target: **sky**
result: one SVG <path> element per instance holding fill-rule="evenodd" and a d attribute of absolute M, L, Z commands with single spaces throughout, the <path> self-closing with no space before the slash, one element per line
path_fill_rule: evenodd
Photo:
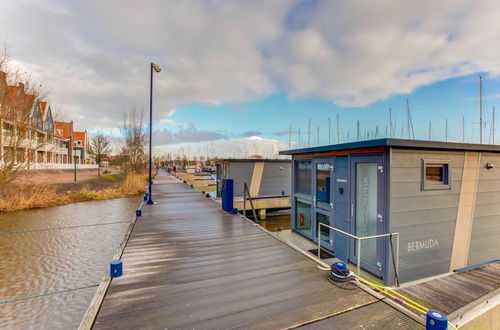
<path fill-rule="evenodd" d="M 132 1 L 0 0 L 0 42 L 7 47 L 13 66 L 29 73 L 32 77 L 50 87 L 50 102 L 60 119 L 74 120 L 77 129 L 93 132 L 101 130 L 117 136 L 122 114 L 134 108 L 148 113 L 150 61 L 163 69 L 154 75 L 154 99 L 153 142 L 157 153 L 183 153 L 191 155 L 247 157 L 256 154 L 272 157 L 281 149 L 329 144 L 357 139 L 357 120 L 361 139 L 391 135 L 408 137 L 407 99 L 412 119 L 410 137 L 429 140 L 429 121 L 431 126 L 430 139 L 437 140 L 479 142 L 479 76 L 483 76 L 483 142 L 492 143 L 492 109 L 500 98 L 500 0 L 407 1 L 403 0 L 362 1 L 280 0 L 226 0 Z M 392 131 L 389 122 L 389 108 L 392 112 Z"/>

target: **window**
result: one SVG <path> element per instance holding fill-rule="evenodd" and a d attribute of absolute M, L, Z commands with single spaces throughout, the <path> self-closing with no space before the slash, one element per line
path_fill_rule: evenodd
<path fill-rule="evenodd" d="M 329 163 L 317 163 L 316 166 L 316 206 L 322 209 L 330 209 L 330 178 L 331 168 Z"/>
<path fill-rule="evenodd" d="M 422 190 L 432 190 L 451 189 L 451 185 L 449 163 L 448 161 L 422 160 Z"/>
<path fill-rule="evenodd" d="M 296 164 L 296 193 L 299 193 L 307 195 L 311 195 L 311 184 L 312 168 L 311 161 L 297 161 Z"/>
<path fill-rule="evenodd" d="M 311 206 L 309 203 L 296 199 L 295 225 L 296 230 L 297 230 L 310 237 L 312 236 L 311 219 Z"/>

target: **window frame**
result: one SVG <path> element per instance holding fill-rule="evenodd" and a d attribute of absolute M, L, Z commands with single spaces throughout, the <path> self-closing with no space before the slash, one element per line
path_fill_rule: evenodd
<path fill-rule="evenodd" d="M 294 174 L 293 172 L 294 180 L 294 195 L 301 198 L 312 201 L 314 196 L 313 195 L 313 184 L 314 180 L 313 175 L 313 159 L 309 158 L 305 158 L 301 159 L 298 159 L 294 161 Z M 298 191 L 299 179 L 299 169 L 298 171 L 299 162 L 309 162 L 310 164 L 310 174 L 309 193 L 305 193 L 301 192 Z"/>
<path fill-rule="evenodd" d="M 451 190 L 451 163 L 449 160 L 435 159 L 422 159 L 421 164 L 421 191 L 449 190 Z M 426 176 L 426 169 L 432 166 L 443 166 L 443 181 L 434 183 L 427 181 Z"/>

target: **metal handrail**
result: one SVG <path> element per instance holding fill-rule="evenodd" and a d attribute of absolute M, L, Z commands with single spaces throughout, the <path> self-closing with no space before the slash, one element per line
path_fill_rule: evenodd
<path fill-rule="evenodd" d="M 255 223 L 256 221 L 257 223 L 259 219 L 257 217 L 255 209 L 253 205 L 253 201 L 249 191 L 248 188 L 247 183 L 244 183 L 244 191 L 243 206 L 243 210 L 245 217 L 246 215 L 246 205 L 247 193 L 248 195 L 253 214 Z"/>
<path fill-rule="evenodd" d="M 321 237 L 320 239 L 321 231 L 321 226 L 327 227 L 335 231 L 357 240 L 356 244 L 357 246 L 357 272 L 359 277 L 361 274 L 361 240 L 376 239 L 386 237 L 396 236 L 396 250 L 395 254 L 396 264 L 395 274 L 399 274 L 399 247 L 400 233 L 392 233 L 361 237 L 356 236 L 336 228 L 326 224 L 318 222 L 318 231 L 317 235 L 318 245 L 318 259 L 320 259 L 321 243 Z"/>

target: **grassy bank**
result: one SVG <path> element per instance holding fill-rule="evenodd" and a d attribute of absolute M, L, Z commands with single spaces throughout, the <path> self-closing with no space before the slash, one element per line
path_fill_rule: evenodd
<path fill-rule="evenodd" d="M 47 207 L 77 202 L 135 196 L 145 192 L 145 186 L 147 182 L 147 175 L 144 173 L 136 173 L 132 172 L 125 175 L 107 175 L 83 182 L 75 183 L 47 184 L 12 184 L 3 188 L 0 192 L 0 212 L 8 212 L 26 209 Z"/>

